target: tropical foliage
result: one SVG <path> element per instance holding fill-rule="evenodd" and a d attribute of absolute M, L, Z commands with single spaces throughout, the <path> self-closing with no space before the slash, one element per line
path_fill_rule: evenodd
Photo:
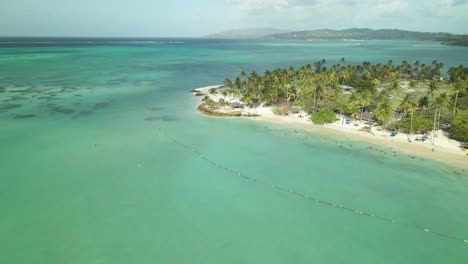
<path fill-rule="evenodd" d="M 452 129 L 451 127 L 452 137 L 463 142 L 467 142 L 468 138 L 468 110 L 462 110 L 464 111 L 459 111 L 455 116 L 453 120 Z"/>
<path fill-rule="evenodd" d="M 335 121 L 336 120 L 336 116 L 335 113 L 330 110 L 326 109 L 323 109 L 311 115 L 311 119 L 314 123 L 315 124 L 322 124 L 331 123 Z"/>
<path fill-rule="evenodd" d="M 401 130 L 406 133 L 423 132 L 432 130 L 433 123 L 431 119 L 418 112 L 417 112 L 404 117 L 398 122 L 398 125 Z"/>
<path fill-rule="evenodd" d="M 440 72 L 445 65 L 436 61 L 428 64 L 417 61 L 411 63 L 404 61 L 399 65 L 394 64 L 392 59 L 385 64 L 373 64 L 366 62 L 356 65 L 346 64 L 343 57 L 338 64 L 328 66 L 326 59 L 296 69 L 293 67 L 268 70 L 262 75 L 254 71 L 249 74 L 242 72 L 233 80 L 227 79 L 223 82 L 227 88 L 226 94 L 240 97 L 244 104 L 252 107 L 260 105 L 271 106 L 277 109 L 278 114 L 287 114 L 288 109 L 300 108 L 311 115 L 312 119 L 321 120 L 322 115 L 333 113 L 341 113 L 360 120 L 364 112 L 374 112 L 378 121 L 384 125 L 400 126 L 406 130 L 430 130 L 450 127 L 452 120 L 460 110 L 466 110 L 468 99 L 468 68 L 461 66 L 451 68 L 446 72 L 448 78 L 444 78 L 445 73 Z M 407 127 L 408 123 L 411 127 L 411 117 L 413 117 L 413 129 Z M 352 86 L 352 91 L 345 90 Z M 428 119 L 432 121 L 429 127 Z M 400 86 L 406 86 L 405 90 Z M 394 95 L 398 95 L 398 101 Z"/>

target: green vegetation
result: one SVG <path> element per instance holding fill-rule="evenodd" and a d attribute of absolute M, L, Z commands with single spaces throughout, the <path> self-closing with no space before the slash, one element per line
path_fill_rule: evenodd
<path fill-rule="evenodd" d="M 328 109 L 323 109 L 311 115 L 311 119 L 314 123 L 315 124 L 325 124 L 334 122 L 336 119 L 336 114 L 332 111 Z"/>
<path fill-rule="evenodd" d="M 210 98 L 209 97 L 205 97 L 203 100 L 204 104 L 210 107 L 217 107 L 218 105 L 217 103 Z"/>
<path fill-rule="evenodd" d="M 211 89 L 210 88 L 209 93 L 213 95 L 217 94 L 217 93 L 216 89 Z"/>
<path fill-rule="evenodd" d="M 299 108 L 311 115 L 312 120 L 316 123 L 324 123 L 331 122 L 337 118 L 330 113 L 340 113 L 361 120 L 366 112 L 374 113 L 379 123 L 386 127 L 400 128 L 406 132 L 426 131 L 446 129 L 452 126 L 452 122 L 457 121 L 452 130 L 456 128 L 458 132 L 453 135 L 459 139 L 464 138 L 460 132 L 464 127 L 459 119 L 464 120 L 460 112 L 468 109 L 468 68 L 461 66 L 450 68 L 447 72 L 447 79 L 442 73 L 443 63 L 433 61 L 430 65 L 417 61 L 411 63 L 404 61 L 399 65 L 394 64 L 392 60 L 385 64 L 372 64 L 367 62 L 357 65 L 347 65 L 343 57 L 338 64 L 329 66 L 325 59 L 296 69 L 293 67 L 270 70 L 261 75 L 254 71 L 249 74 L 243 72 L 233 81 L 227 78 L 224 82 L 227 89 L 224 93 L 238 96 L 245 105 L 255 107 L 261 104 L 273 107 L 275 113 L 281 115 L 289 114 Z"/>
<path fill-rule="evenodd" d="M 465 36 L 462 38 L 454 40 L 450 40 L 442 43 L 442 44 L 452 46 L 468 46 L 468 36 Z"/>
<path fill-rule="evenodd" d="M 431 119 L 418 112 L 417 112 L 403 117 L 397 124 L 398 124 L 398 126 L 403 132 L 413 134 L 414 132 L 418 132 L 431 131 L 433 126 L 433 123 Z"/>
<path fill-rule="evenodd" d="M 291 109 L 290 106 L 286 105 L 281 105 L 274 107 L 272 110 L 275 115 L 289 115 L 287 114 L 291 113 Z"/>
<path fill-rule="evenodd" d="M 382 101 L 377 104 L 377 107 L 375 111 L 376 118 L 385 125 L 390 121 L 394 114 L 394 110 L 390 99 L 386 98 L 385 97 Z"/>
<path fill-rule="evenodd" d="M 464 142 L 467 142 L 468 138 L 468 110 L 462 110 L 464 111 L 459 111 L 455 116 L 453 120 L 452 127 L 451 126 L 452 137 L 457 140 Z"/>

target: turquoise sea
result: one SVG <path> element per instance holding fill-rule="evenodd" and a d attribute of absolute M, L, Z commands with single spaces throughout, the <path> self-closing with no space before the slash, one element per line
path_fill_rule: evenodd
<path fill-rule="evenodd" d="M 468 258 L 468 208 L 468 173 L 427 160 L 411 159 L 406 155 L 340 137 L 308 133 L 285 127 L 241 119 L 222 119 L 206 117 L 195 111 L 198 100 L 188 92 L 194 88 L 221 83 L 225 77 L 234 77 L 242 70 L 263 72 L 274 67 L 299 66 L 325 58 L 329 63 L 338 63 L 343 56 L 350 63 L 413 60 L 430 63 L 434 60 L 442 61 L 447 67 L 461 64 L 468 65 L 468 48 L 443 46 L 433 42 L 268 42 L 183 39 L 4 39 L 0 40 L 0 263 L 88 263 L 198 263 L 203 264 L 218 263 L 465 263 Z"/>

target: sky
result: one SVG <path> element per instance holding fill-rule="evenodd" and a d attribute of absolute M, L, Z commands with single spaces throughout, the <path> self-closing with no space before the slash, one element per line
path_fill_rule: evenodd
<path fill-rule="evenodd" d="M 71 36 L 94 37 L 197 37 L 230 29 L 255 28 L 276 28 L 289 30 L 330 29 L 342 29 L 356 27 L 378 29 L 385 28 L 432 32 L 468 33 L 468 0 L 0 0 L 0 36 Z"/>

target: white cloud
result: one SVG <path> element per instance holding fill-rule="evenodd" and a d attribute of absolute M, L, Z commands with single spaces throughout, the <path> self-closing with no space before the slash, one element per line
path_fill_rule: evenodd
<path fill-rule="evenodd" d="M 457 6 L 466 5 L 468 4 L 468 0 L 452 0 L 451 3 L 453 6 Z"/>
<path fill-rule="evenodd" d="M 468 13 L 468 0 L 427 0 L 423 1 L 415 0 L 227 0 L 231 8 L 229 21 L 237 27 L 271 27 L 288 28 L 293 30 L 327 28 L 335 29 L 357 27 L 382 28 L 398 28 L 411 30 L 432 31 L 466 32 L 464 25 L 468 24 L 468 17 L 464 14 Z"/>
<path fill-rule="evenodd" d="M 393 1 L 383 0 L 379 0 L 378 3 L 377 7 L 382 13 L 393 14 L 395 13 L 404 11 L 408 6 L 408 2 L 404 0 Z"/>
<path fill-rule="evenodd" d="M 380 13 L 396 13 L 408 7 L 408 0 L 359 0 L 361 1 L 353 0 L 228 0 L 229 3 L 245 12 L 253 13 L 266 11 L 281 12 L 291 12 L 291 9 L 300 10 L 306 12 L 312 9 L 320 11 L 325 10 L 337 12 L 345 11 L 349 14 L 365 9 L 367 15 L 372 15 L 372 12 L 378 11 Z M 464 0 L 452 0 L 455 1 L 466 1 Z"/>
<path fill-rule="evenodd" d="M 308 7 L 313 6 L 320 2 L 319 0 L 228 0 L 228 3 L 240 7 L 242 10 L 250 12 L 273 10 L 274 11 L 280 11 L 286 9 L 301 7 Z"/>

